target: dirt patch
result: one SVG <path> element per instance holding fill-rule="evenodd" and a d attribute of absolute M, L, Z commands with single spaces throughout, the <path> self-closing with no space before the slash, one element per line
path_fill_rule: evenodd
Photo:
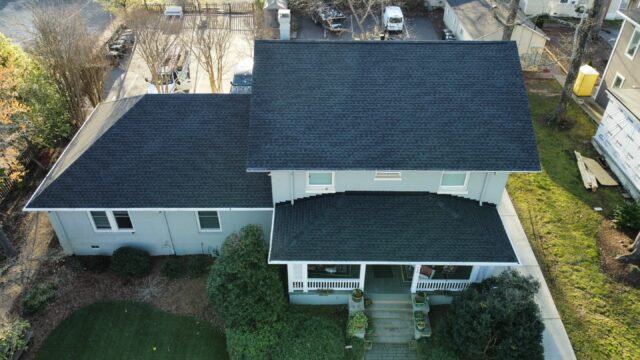
<path fill-rule="evenodd" d="M 222 328 L 222 322 L 210 308 L 206 292 L 206 275 L 199 278 L 189 278 L 169 279 L 162 276 L 159 271 L 166 259 L 154 258 L 152 271 L 149 276 L 139 279 L 124 279 L 109 271 L 94 273 L 81 268 L 75 258 L 62 256 L 58 247 L 50 249 L 49 260 L 42 265 L 36 282 L 49 281 L 57 285 L 57 294 L 55 302 L 51 304 L 42 313 L 26 318 L 31 322 L 34 333 L 29 350 L 24 359 L 33 359 L 37 351 L 51 332 L 66 318 L 74 312 L 87 305 L 98 302 L 122 300 L 141 301 L 147 302 L 165 311 L 176 314 L 193 316 L 204 319 L 218 328 Z M 20 312 L 19 303 L 15 311 Z"/>
<path fill-rule="evenodd" d="M 617 281 L 622 282 L 640 289 L 640 271 L 637 267 L 627 264 L 623 264 L 616 260 L 616 256 L 629 253 L 629 248 L 633 241 L 628 235 L 616 229 L 613 223 L 608 220 L 604 220 L 598 231 L 597 238 L 597 243 L 599 251 L 602 269 L 608 276 Z"/>
<path fill-rule="evenodd" d="M 547 43 L 549 50 L 557 56 L 561 64 L 568 70 L 569 66 L 575 28 L 558 23 L 550 22 L 546 22 L 542 29 L 550 39 Z M 600 38 L 588 41 L 584 59 L 584 63 L 589 63 L 602 74 L 606 67 L 612 48 L 607 42 Z"/>

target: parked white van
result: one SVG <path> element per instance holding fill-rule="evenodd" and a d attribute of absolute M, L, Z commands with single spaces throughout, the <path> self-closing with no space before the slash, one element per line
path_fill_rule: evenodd
<path fill-rule="evenodd" d="M 396 6 L 388 6 L 384 8 L 383 17 L 383 23 L 385 31 L 392 32 L 396 31 L 400 32 L 404 30 L 404 19 L 403 14 L 400 7 Z"/>
<path fill-rule="evenodd" d="M 167 6 L 164 11 L 164 15 L 171 18 L 181 18 L 183 15 L 183 10 L 181 6 Z"/>

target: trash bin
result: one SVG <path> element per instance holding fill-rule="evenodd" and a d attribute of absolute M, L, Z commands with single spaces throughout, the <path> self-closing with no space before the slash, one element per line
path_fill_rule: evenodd
<path fill-rule="evenodd" d="M 599 75 L 598 71 L 592 67 L 588 65 L 581 66 L 573 88 L 573 91 L 576 96 L 582 97 L 586 97 L 591 96 L 594 88 L 598 79 Z"/>

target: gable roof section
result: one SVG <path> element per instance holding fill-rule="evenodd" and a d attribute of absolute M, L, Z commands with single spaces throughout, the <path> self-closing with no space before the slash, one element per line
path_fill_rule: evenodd
<path fill-rule="evenodd" d="M 469 263 L 518 263 L 518 259 L 507 235 L 496 207 L 492 206 L 480 206 L 478 202 L 453 196 L 428 193 L 394 192 L 346 192 L 301 199 L 292 204 L 288 202 L 276 204 L 270 254 L 270 262 L 304 261 L 317 262 L 330 261 Z"/>
<path fill-rule="evenodd" d="M 640 120 L 640 89 L 628 88 L 620 89 L 622 88 L 614 88 L 606 90 L 608 91 L 633 114 L 636 118 Z"/>
<path fill-rule="evenodd" d="M 265 174 L 247 173 L 245 168 L 249 95 L 173 94 L 169 95 L 150 95 L 101 104 L 78 133 L 25 209 L 78 208 L 182 208 L 272 207 L 270 178 Z"/>
<path fill-rule="evenodd" d="M 540 171 L 540 165 L 516 45 L 511 42 L 312 42 L 256 41 L 253 90 L 251 102 L 248 167 L 249 171 L 326 169 L 333 170 L 444 170 L 513 171 Z"/>

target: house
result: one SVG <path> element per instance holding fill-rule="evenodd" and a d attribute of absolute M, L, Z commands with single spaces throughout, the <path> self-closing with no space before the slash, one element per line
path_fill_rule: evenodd
<path fill-rule="evenodd" d="M 631 89 L 615 88 L 607 91 L 609 101 L 593 141 L 594 146 L 605 159 L 610 168 L 616 175 L 623 186 L 636 201 L 640 201 L 640 89 Z"/>
<path fill-rule="evenodd" d="M 583 15 L 575 10 L 580 5 L 590 7 L 594 0 L 520 0 L 520 9 L 528 16 L 549 15 L 556 17 L 570 17 L 579 18 Z M 605 17 L 606 20 L 620 19 L 619 10 L 625 10 L 637 4 L 637 0 L 609 0 L 608 8 Z"/>
<path fill-rule="evenodd" d="M 640 55 L 638 50 L 640 47 L 640 8 L 633 9 L 620 12 L 624 19 L 619 33 L 613 49 L 599 85 L 593 96 L 598 104 L 603 107 L 608 107 L 609 98 L 607 90 L 612 89 L 635 89 L 640 88 Z"/>
<path fill-rule="evenodd" d="M 474 40 L 489 41 L 502 40 L 507 14 L 504 7 L 498 7 L 486 0 L 446 0 L 443 19 L 446 27 L 450 29 L 459 40 Z M 538 63 L 548 38 L 545 34 L 521 13 L 517 18 L 511 38 L 518 45 L 518 52 L 524 64 L 531 65 Z"/>
<path fill-rule="evenodd" d="M 286 265 L 291 302 L 299 303 L 346 303 L 353 288 L 371 292 L 459 291 L 500 269 L 521 264 L 510 238 L 514 230 L 505 227 L 499 206 L 510 173 L 541 171 L 516 45 L 512 42 L 309 42 L 255 41 L 253 94 L 149 95 L 101 104 L 92 114 L 24 209 L 47 212 L 66 254 L 108 254 L 123 245 L 143 247 L 155 255 L 215 252 L 227 235 L 249 223 L 259 223 L 269 236 L 269 263 Z"/>

